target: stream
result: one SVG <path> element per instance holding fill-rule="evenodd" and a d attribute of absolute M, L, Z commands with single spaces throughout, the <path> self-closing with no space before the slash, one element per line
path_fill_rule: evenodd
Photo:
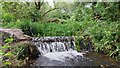
<path fill-rule="evenodd" d="M 89 67 L 91 66 L 103 68 L 120 68 L 120 63 L 117 62 L 111 58 L 105 55 L 94 52 L 85 51 L 77 52 L 75 49 L 75 47 L 74 38 L 70 37 L 43 37 L 39 38 L 33 38 L 33 41 L 32 39 L 34 46 L 36 46 L 39 52 L 40 52 L 39 56 L 40 57 L 34 60 L 31 60 L 27 61 L 26 67 L 27 66 L 81 66 L 81 67 L 85 66 L 89 66 Z"/>

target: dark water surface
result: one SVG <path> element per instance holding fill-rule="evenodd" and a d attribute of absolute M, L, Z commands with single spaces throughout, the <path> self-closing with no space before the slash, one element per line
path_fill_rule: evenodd
<path fill-rule="evenodd" d="M 63 52 L 54 52 L 43 55 L 42 55 L 36 60 L 32 60 L 28 61 L 28 66 L 83 66 L 81 67 L 88 66 L 95 67 L 99 66 L 101 68 L 120 68 L 120 63 L 117 62 L 111 58 L 106 56 L 102 54 L 90 52 L 83 52 L 79 53 L 76 51 L 67 51 Z"/>

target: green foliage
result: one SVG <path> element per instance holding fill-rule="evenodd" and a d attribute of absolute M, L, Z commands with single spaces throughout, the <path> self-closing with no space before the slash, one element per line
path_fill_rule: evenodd
<path fill-rule="evenodd" d="M 20 28 L 22 29 L 24 33 L 29 35 L 34 36 L 35 35 L 36 36 L 40 35 L 38 36 L 66 36 L 64 35 L 68 36 L 72 36 L 74 32 L 73 33 L 74 26 L 75 25 L 70 25 L 70 27 L 68 23 L 64 24 L 50 23 L 43 23 L 45 24 L 41 23 L 31 23 L 33 22 L 29 23 L 25 22 L 27 23 L 24 23 L 20 24 Z M 71 28 L 72 26 L 73 28 Z"/>
<path fill-rule="evenodd" d="M 98 13 L 102 18 L 103 19 L 105 20 L 116 21 L 120 20 L 119 17 L 120 19 L 119 13 L 120 15 L 119 8 L 119 2 L 113 2 L 115 3 L 107 2 L 105 3 L 97 3 L 94 7 L 94 12 Z"/>
<path fill-rule="evenodd" d="M 32 21 L 38 21 L 39 20 L 41 15 L 40 14 L 39 10 L 36 10 L 35 6 L 31 6 L 35 4 L 34 3 L 30 3 L 26 2 L 27 3 L 20 2 L 22 3 L 16 2 L 2 2 L 1 5 L 2 3 L 2 8 L 4 11 L 2 16 L 4 16 L 2 18 L 4 22 L 12 22 L 17 20 L 18 19 L 28 19 Z"/>
<path fill-rule="evenodd" d="M 76 43 L 77 46 L 76 47 L 77 50 L 80 51 L 80 47 L 81 49 L 79 42 L 81 38 L 79 38 L 79 36 L 83 36 L 88 35 L 92 37 L 92 39 L 95 49 L 95 51 L 102 52 L 110 56 L 115 58 L 119 58 L 119 54 L 120 52 L 119 47 L 120 49 L 119 43 L 120 45 L 119 38 L 119 26 L 120 26 L 119 22 L 115 21 L 117 22 L 105 21 L 82 21 L 80 22 L 72 21 L 69 20 L 65 22 L 68 22 L 63 24 L 53 23 L 34 23 L 30 21 L 20 22 L 18 26 L 18 24 L 15 25 L 19 28 L 23 29 L 24 33 L 32 36 L 78 36 Z"/>
<path fill-rule="evenodd" d="M 11 36 L 9 39 L 8 37 L 5 41 L 6 45 L 2 46 L 1 45 L 0 56 L 0 60 L 2 63 L 0 66 L 0 67 L 5 66 L 3 67 L 7 66 L 6 67 L 10 65 L 14 65 L 12 66 L 19 65 L 17 66 L 24 64 L 25 61 L 21 61 L 17 60 L 18 56 L 19 52 L 20 54 L 21 48 L 22 50 L 25 46 L 25 43 L 18 43 L 12 46 L 10 44 L 13 40 L 13 39 Z M 24 63 L 21 63 L 22 62 Z"/>
<path fill-rule="evenodd" d="M 118 56 L 120 52 L 119 48 L 119 44 L 120 42 L 118 41 L 119 37 L 119 32 L 118 28 L 120 24 L 117 22 L 111 22 L 113 23 L 107 22 L 101 22 L 98 27 L 95 27 L 94 30 L 91 30 L 94 37 L 94 44 L 95 44 L 97 49 L 95 50 L 100 51 L 102 51 L 106 53 L 110 56 L 115 57 L 117 55 Z M 111 51 L 109 51 L 110 49 Z M 110 52 L 112 51 L 112 53 Z M 101 25 L 103 26 L 100 26 Z"/>
<path fill-rule="evenodd" d="M 5 13 L 2 15 L 2 19 L 5 20 L 3 21 L 7 23 L 12 22 L 16 19 L 15 18 L 12 14 L 8 13 Z"/>
<path fill-rule="evenodd" d="M 4 41 L 6 44 L 10 44 L 13 40 L 12 36 L 11 36 Z"/>
<path fill-rule="evenodd" d="M 120 42 L 118 41 L 119 39 L 119 29 L 118 29 L 120 24 L 118 23 L 120 22 L 115 21 L 117 22 L 103 21 L 91 21 L 91 25 L 85 25 L 87 26 L 83 33 L 82 34 L 83 36 L 86 35 L 86 34 L 91 36 L 94 44 L 95 46 L 95 51 L 101 52 L 106 54 L 112 57 L 116 58 L 120 58 L 120 57 L 118 57 L 120 52 L 119 47 L 120 49 L 119 44 Z M 81 26 L 86 27 L 84 25 Z"/>
<path fill-rule="evenodd" d="M 3 25 L 3 27 L 10 28 L 18 28 L 22 29 L 24 33 L 29 35 L 32 36 L 76 36 L 79 38 L 76 38 L 76 48 L 79 52 L 80 50 L 80 46 L 79 41 L 81 40 L 81 37 L 88 36 L 90 36 L 95 48 L 95 51 L 104 53 L 114 58 L 120 59 L 120 22 L 119 24 L 120 18 L 120 13 L 119 9 L 120 3 L 118 2 L 111 3 L 109 2 L 102 2 L 84 3 L 80 3 L 78 2 L 73 4 L 61 3 L 56 3 L 54 7 L 62 7 L 61 9 L 54 11 L 44 16 L 46 17 L 41 18 L 42 14 L 44 14 L 47 9 L 46 9 L 43 8 L 49 5 L 47 5 L 41 8 L 45 10 L 37 11 L 34 4 L 33 6 L 33 3 L 18 3 L 8 2 L 10 3 L 4 2 L 6 3 L 2 3 L 4 12 L 1 13 L 3 13 L 2 18 L 4 22 Z M 46 21 L 47 21 L 47 18 L 57 18 L 55 17 L 66 20 L 64 21 L 66 22 L 62 24 L 58 22 L 50 22 L 46 23 L 46 22 L 40 22 L 44 19 Z M 83 40 L 86 42 L 88 41 Z M 14 6 L 16 7 L 13 7 Z M 85 38 L 82 38 L 83 39 Z"/>
<path fill-rule="evenodd" d="M 28 20 L 21 20 L 23 21 L 18 21 L 15 23 L 10 23 L 4 24 L 3 23 L 4 27 L 11 28 L 18 28 L 22 29 L 23 32 L 28 35 L 33 36 L 70 36 L 74 35 L 75 32 L 74 31 L 75 27 L 74 29 L 74 23 L 70 22 L 71 21 L 66 21 L 67 23 L 62 24 L 58 23 L 60 24 L 56 23 L 46 23 L 36 22 L 32 22 Z"/>
<path fill-rule="evenodd" d="M 20 24 L 16 26 L 18 26 L 18 28 L 22 29 L 23 32 L 28 35 L 33 36 L 39 34 L 44 34 L 42 33 L 43 31 L 42 32 L 43 26 L 40 24 L 42 23 L 34 23 L 30 21 L 25 20 L 25 21 L 18 23 Z"/>
<path fill-rule="evenodd" d="M 4 60 L 3 56 L 4 57 L 10 58 L 14 55 L 9 51 L 10 52 L 6 52 L 7 50 L 11 48 L 12 47 L 7 44 L 10 44 L 13 40 L 13 38 L 11 37 L 5 40 L 6 44 L 7 45 L 2 46 L 0 52 L 0 57 L 1 55 L 0 59 L 2 60 L 2 66 L 11 65 L 11 62 L 9 61 Z"/>
<path fill-rule="evenodd" d="M 74 29 L 74 25 L 69 25 L 68 23 L 64 24 L 50 23 L 46 23 L 48 24 L 45 24 L 44 28 L 43 32 L 44 30 L 44 36 L 72 36 L 74 32 L 73 29 Z"/>

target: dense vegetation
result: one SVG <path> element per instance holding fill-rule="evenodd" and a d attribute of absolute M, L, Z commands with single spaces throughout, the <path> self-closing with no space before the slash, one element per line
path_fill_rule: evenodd
<path fill-rule="evenodd" d="M 2 13 L 0 17 L 1 18 L 2 26 L 2 27 L 9 28 L 19 28 L 23 30 L 25 34 L 32 36 L 76 36 L 77 51 L 78 50 L 80 49 L 79 44 L 79 39 L 85 39 L 84 35 L 85 36 L 89 36 L 90 37 L 92 41 L 94 46 L 94 50 L 98 52 L 100 52 L 117 59 L 115 60 L 120 60 L 120 18 L 120 2 L 112 2 L 114 3 L 108 2 L 102 2 L 82 3 L 78 2 L 72 3 L 54 3 L 54 8 L 51 7 L 48 3 L 44 3 L 42 2 L 37 4 L 37 2 L 33 3 L 25 2 L 26 3 L 10 2 L 1 2 L 0 5 L 2 5 L 3 6 L 0 8 L 4 10 L 0 11 Z"/>

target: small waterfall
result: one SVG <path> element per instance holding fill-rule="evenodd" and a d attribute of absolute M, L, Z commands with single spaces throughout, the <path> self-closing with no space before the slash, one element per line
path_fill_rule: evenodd
<path fill-rule="evenodd" d="M 41 66 L 76 66 L 80 64 L 78 64 L 79 60 L 77 59 L 80 59 L 81 63 L 84 58 L 83 55 L 85 53 L 80 53 L 75 50 L 75 44 L 74 39 L 73 37 L 63 36 L 58 36 L 56 37 L 37 37 L 32 39 L 33 44 L 36 46 L 41 54 L 40 56 L 39 54 L 39 58 L 36 60 L 35 64 L 32 65 L 35 66 L 33 65 L 38 66 L 40 65 Z"/>
<path fill-rule="evenodd" d="M 97 66 L 97 67 L 102 65 L 106 66 L 110 66 L 113 65 L 113 62 L 104 60 L 103 58 L 104 57 L 98 54 L 95 54 L 91 52 L 78 52 L 74 49 L 75 47 L 74 38 L 72 37 L 60 36 L 62 37 L 40 37 L 32 38 L 32 43 L 35 45 L 31 45 L 31 48 L 29 45 L 29 49 L 33 48 L 30 52 L 30 57 L 32 58 L 36 56 L 37 56 L 37 59 L 33 60 L 30 59 L 27 63 L 26 65 L 31 66 Z M 85 45 L 91 46 L 92 45 L 91 42 L 87 42 L 89 43 Z M 84 41 L 85 40 L 81 41 L 84 42 Z M 83 44 L 82 42 L 81 44 Z M 84 47 L 83 48 L 84 50 Z"/>
<path fill-rule="evenodd" d="M 74 38 L 72 37 L 67 37 L 69 36 L 65 37 L 67 36 L 62 36 L 58 37 L 37 37 L 32 39 L 33 44 L 37 47 L 41 54 L 43 55 L 50 52 L 59 52 L 68 51 L 72 49 L 73 51 L 75 47 L 75 45 Z"/>

